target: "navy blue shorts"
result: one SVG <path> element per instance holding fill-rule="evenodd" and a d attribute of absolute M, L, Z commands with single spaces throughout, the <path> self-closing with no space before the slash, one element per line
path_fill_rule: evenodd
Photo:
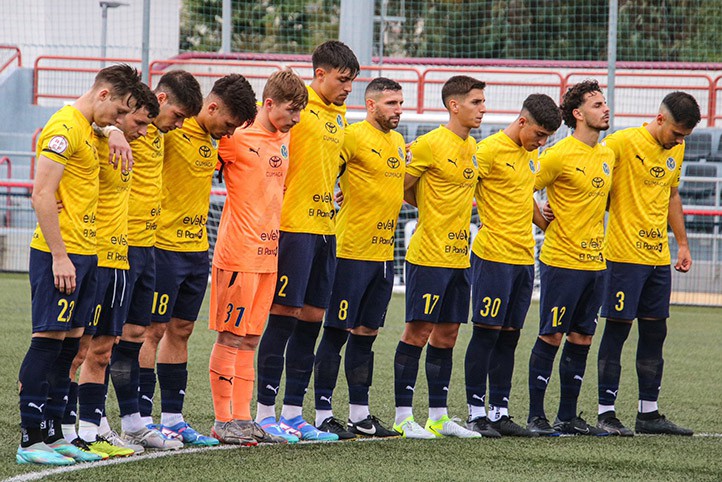
<path fill-rule="evenodd" d="M 155 249 L 152 247 L 137 247 L 129 246 L 128 253 L 130 269 L 127 274 L 128 278 L 128 284 L 130 295 L 129 300 L 128 313 L 126 322 L 135 325 L 146 326 L 150 326 L 152 308 L 155 289 L 156 267 L 155 262 Z"/>
<path fill-rule="evenodd" d="M 363 326 L 373 330 L 379 329 L 384 323 L 387 308 L 392 294 L 394 277 L 393 261 L 371 261 L 355 260 L 338 258 L 334 283 L 329 306 L 326 314 L 324 326 L 342 329 L 352 328 Z"/>
<path fill-rule="evenodd" d="M 421 321 L 439 323 L 466 323 L 468 319 L 470 302 L 470 269 L 431 267 L 415 265 L 406 261 L 406 322 Z"/>
<path fill-rule="evenodd" d="M 156 272 L 155 292 L 153 297 L 152 312 L 152 322 L 166 323 L 172 318 L 177 318 L 189 321 L 196 321 L 207 289 L 209 277 L 209 260 L 207 251 L 197 252 L 174 252 L 155 248 Z"/>
<path fill-rule="evenodd" d="M 29 276 L 31 288 L 31 307 L 32 333 L 55 331 L 68 331 L 74 328 L 83 327 L 92 316 L 94 305 L 97 259 L 96 255 L 81 255 L 69 254 L 69 258 L 75 267 L 76 273 L 76 289 L 72 294 L 68 295 L 63 294 L 55 288 L 52 267 L 52 254 L 31 247 L 29 261 Z"/>
<path fill-rule="evenodd" d="M 649 319 L 664 319 L 669 317 L 669 307 L 671 292 L 671 265 L 655 266 L 613 262 L 608 261 L 605 283 L 605 293 L 602 308 L 602 316 L 607 318 L 623 320 L 632 320 L 636 318 Z"/>
<path fill-rule="evenodd" d="M 585 335 L 593 335 L 596 329 L 598 312 L 602 302 L 605 271 L 589 271 L 552 267 L 540 262 L 540 335 L 575 332 Z"/>
<path fill-rule="evenodd" d="M 471 258 L 472 298 L 472 322 L 481 324 L 519 329 L 522 329 L 531 301 L 534 278 L 534 265 L 516 265 L 485 260 L 472 253 Z"/>
<path fill-rule="evenodd" d="M 97 285 L 94 305 L 95 307 L 92 319 L 86 326 L 84 334 L 98 336 L 120 336 L 127 313 L 129 302 L 128 295 L 127 270 L 102 267 L 97 267 Z"/>
<path fill-rule="evenodd" d="M 277 284 L 273 303 L 293 307 L 301 307 L 308 305 L 325 309 L 329 307 L 329 301 L 333 284 L 336 262 L 336 238 L 332 235 L 322 235 L 281 231 L 279 239 L 278 274 Z"/>

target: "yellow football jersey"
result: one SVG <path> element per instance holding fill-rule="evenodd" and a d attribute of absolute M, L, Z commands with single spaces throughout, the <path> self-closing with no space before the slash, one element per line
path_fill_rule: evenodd
<path fill-rule="evenodd" d="M 218 160 L 217 141 L 202 129 L 195 118 L 185 120 L 183 127 L 172 131 L 165 135 L 164 155 L 163 159 L 161 213 L 158 219 L 158 228 L 156 232 L 156 246 L 165 250 L 177 252 L 199 252 L 208 250 L 209 246 L 207 238 L 206 225 L 209 208 L 212 177 Z"/>
<path fill-rule="evenodd" d="M 405 167 L 405 142 L 401 134 L 395 131 L 384 133 L 365 120 L 347 127 L 341 157 L 346 166 L 340 181 L 341 189 L 344 194 L 344 200 L 337 218 L 337 257 L 357 260 L 378 261 L 393 260 L 395 234 L 398 216 L 403 200 L 403 190 Z"/>
<path fill-rule="evenodd" d="M 164 136 L 152 123 L 148 128 L 146 136 L 141 137 L 131 143 L 134 161 L 133 178 L 130 191 L 128 214 L 128 242 L 130 246 L 141 247 L 152 247 L 155 243 L 155 235 L 161 208 L 163 155 L 164 155 Z"/>
<path fill-rule="evenodd" d="M 334 186 L 338 173 L 340 151 L 344 140 L 346 106 L 326 105 L 311 87 L 307 87 L 309 96 L 308 104 L 301 114 L 300 122 L 291 131 L 289 168 L 286 179 L 286 191 L 282 208 L 281 227 L 282 231 L 327 235 L 334 234 L 334 218 L 336 214 L 334 203 Z"/>
<path fill-rule="evenodd" d="M 98 266 L 125 270 L 129 269 L 128 258 L 128 238 L 127 233 L 128 221 L 128 201 L 133 171 L 122 171 L 120 167 L 115 168 L 107 162 L 109 155 L 108 138 L 96 136 L 96 146 L 100 162 L 98 207 L 96 213 Z"/>
<path fill-rule="evenodd" d="M 462 139 L 444 126 L 440 127 L 418 138 L 411 146 L 411 159 L 406 168 L 406 173 L 419 178 L 415 186 L 417 204 L 419 215 L 417 227 L 411 238 L 406 256 L 406 260 L 413 264 L 433 267 L 466 268 L 470 266 L 469 248 L 471 211 L 474 193 L 478 178 L 478 170 L 476 158 L 476 142 L 472 136 Z"/>
<path fill-rule="evenodd" d="M 616 163 L 614 170 L 614 187 L 610 195 L 609 218 L 605 254 L 608 259 L 613 261 L 646 265 L 664 265 L 670 263 L 667 222 L 670 194 L 671 188 L 679 185 L 682 163 L 684 155 L 684 145 L 679 145 L 667 150 L 658 144 L 646 128 L 642 126 L 618 131 L 605 139 L 605 143 L 615 153 Z"/>
<path fill-rule="evenodd" d="M 612 181 L 612 170 L 614 166 L 614 153 L 608 148 L 600 144 L 591 147 L 573 137 L 569 136 L 543 152 L 539 160 L 540 165 L 535 181 L 535 189 L 540 190 L 546 188 L 549 202 L 556 219 L 549 224 L 541 251 L 540 260 L 549 266 L 579 270 L 596 271 L 606 269 L 606 263 L 603 255 L 604 233 L 604 219 L 608 195 Z"/>
<path fill-rule="evenodd" d="M 477 150 L 477 159 L 479 167 L 479 182 L 476 188 L 477 207 L 481 223 L 481 227 L 472 247 L 473 252 L 481 259 L 507 264 L 526 265 L 534 264 L 534 241 L 532 228 L 534 183 L 538 160 L 538 149 L 531 152 L 518 145 L 502 131 L 479 142 Z"/>
<path fill-rule="evenodd" d="M 72 106 L 66 106 L 55 113 L 44 127 L 37 141 L 36 153 L 65 166 L 55 197 L 64 205 L 59 215 L 60 231 L 69 254 L 96 255 L 96 211 L 98 196 L 99 159 L 94 142 L 94 135 L 91 125 L 81 112 Z M 51 252 L 38 224 L 35 230 L 30 246 L 41 251 Z"/>

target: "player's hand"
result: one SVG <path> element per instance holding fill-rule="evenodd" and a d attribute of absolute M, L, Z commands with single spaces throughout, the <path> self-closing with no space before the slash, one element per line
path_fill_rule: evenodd
<path fill-rule="evenodd" d="M 54 285 L 62 294 L 72 294 L 76 288 L 76 271 L 74 266 L 67 254 L 62 254 L 64 255 L 53 256 L 53 262 L 52 267 L 54 278 Z"/>
<path fill-rule="evenodd" d="M 543 216 L 546 220 L 550 222 L 554 220 L 555 218 L 554 214 L 550 205 L 548 201 L 546 201 L 541 210 Z"/>
<path fill-rule="evenodd" d="M 679 247 L 677 261 L 674 267 L 676 271 L 684 273 L 688 272 L 691 268 L 692 264 L 692 260 L 690 251 L 687 246 Z"/>
<path fill-rule="evenodd" d="M 131 171 L 133 166 L 133 160 L 132 151 L 127 140 L 121 131 L 114 130 L 109 135 L 108 141 L 109 151 L 109 162 L 116 170 L 119 166 L 123 172 Z"/>
<path fill-rule="evenodd" d="M 342 191 L 340 190 L 336 192 L 335 197 L 335 201 L 340 207 L 342 204 L 344 199 L 344 195 Z"/>

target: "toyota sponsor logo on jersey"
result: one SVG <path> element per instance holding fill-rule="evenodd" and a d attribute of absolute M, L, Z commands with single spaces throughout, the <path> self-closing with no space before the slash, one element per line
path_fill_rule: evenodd
<path fill-rule="evenodd" d="M 602 188 L 605 184 L 605 182 L 603 178 L 599 177 L 594 177 L 591 181 L 592 186 L 597 189 L 598 189 Z"/>
<path fill-rule="evenodd" d="M 212 148 L 206 145 L 203 145 L 199 147 L 198 151 L 200 156 L 204 158 L 210 158 L 212 154 Z"/>
<path fill-rule="evenodd" d="M 278 168 L 282 166 L 283 160 L 278 156 L 273 156 L 269 158 L 269 165 L 273 168 Z"/>
<path fill-rule="evenodd" d="M 666 174 L 663 168 L 659 166 L 655 166 L 649 169 L 649 171 L 651 176 L 657 179 L 663 178 Z"/>
<path fill-rule="evenodd" d="M 400 161 L 398 158 L 394 157 L 389 157 L 386 162 L 389 168 L 393 169 L 397 169 L 400 165 Z"/>
<path fill-rule="evenodd" d="M 474 170 L 470 168 L 467 168 L 463 170 L 463 175 L 465 179 L 470 180 L 474 177 Z"/>
<path fill-rule="evenodd" d="M 330 122 L 326 122 L 325 125 L 326 130 L 330 133 L 333 134 L 334 134 L 338 131 L 338 127 L 334 123 Z"/>

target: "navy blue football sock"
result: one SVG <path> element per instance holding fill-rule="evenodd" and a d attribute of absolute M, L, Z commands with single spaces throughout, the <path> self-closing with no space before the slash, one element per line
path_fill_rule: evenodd
<path fill-rule="evenodd" d="M 551 345 L 538 338 L 537 339 L 531 353 L 529 364 L 529 392 L 530 400 L 529 417 L 528 421 L 535 417 L 545 417 L 544 401 L 546 390 L 552 374 L 554 359 L 558 350 L 557 346 Z"/>
<path fill-rule="evenodd" d="M 158 383 L 161 391 L 161 411 L 164 413 L 182 413 L 188 375 L 187 367 L 187 363 L 170 364 L 158 363 L 157 368 Z"/>
<path fill-rule="evenodd" d="M 349 392 L 349 403 L 355 405 L 369 405 L 369 389 L 372 384 L 374 355 L 372 347 L 377 337 L 376 335 L 368 336 L 362 335 L 350 334 L 345 355 L 345 373 L 347 380 Z"/>
<path fill-rule="evenodd" d="M 139 377 L 139 390 L 137 394 L 139 411 L 142 417 L 151 417 L 153 409 L 153 401 L 155 393 L 156 383 L 156 375 L 153 368 L 140 368 Z"/>
<path fill-rule="evenodd" d="M 286 354 L 286 387 L 283 401 L 284 405 L 303 406 L 303 401 L 314 367 L 314 352 L 316 341 L 322 325 L 320 322 L 311 322 L 299 321 L 289 339 Z"/>
<path fill-rule="evenodd" d="M 314 385 L 315 407 L 318 410 L 332 410 L 331 400 L 333 392 L 336 386 L 341 359 L 340 352 L 347 339 L 348 335 L 347 331 L 331 327 L 325 327 L 315 356 L 314 369 Z"/>
<path fill-rule="evenodd" d="M 559 420 L 564 421 L 569 421 L 577 415 L 577 403 L 586 368 L 586 363 L 590 347 L 587 345 L 579 345 L 566 341 L 562 351 L 559 368 L 560 380 L 560 401 L 558 413 Z"/>
<path fill-rule="evenodd" d="M 478 326 L 474 326 L 471 338 L 468 345 L 465 357 L 465 380 L 467 404 L 481 407 L 485 406 L 487 381 L 490 360 L 494 346 L 499 338 L 500 331 L 486 328 Z"/>
<path fill-rule="evenodd" d="M 499 337 L 493 349 L 490 361 L 489 380 L 489 406 L 502 407 L 508 408 L 509 400 L 511 389 L 515 358 L 515 352 L 520 336 L 520 330 L 500 331 Z"/>
<path fill-rule="evenodd" d="M 411 407 L 416 384 L 422 347 L 417 347 L 400 341 L 397 346 L 394 362 L 394 373 L 395 407 Z"/>
<path fill-rule="evenodd" d="M 62 421 L 62 425 L 75 425 L 77 420 L 78 402 L 78 382 L 71 381 L 68 393 L 68 401 L 66 405 L 66 409 Z"/>
<path fill-rule="evenodd" d="M 25 447 L 44 440 L 40 428 L 44 419 L 43 415 L 48 393 L 49 386 L 47 375 L 62 349 L 62 341 L 48 338 L 33 337 L 25 357 L 20 368 L 18 378 L 20 384 L 19 403 L 22 433 L 21 445 Z"/>
<path fill-rule="evenodd" d="M 259 403 L 269 406 L 274 406 L 279 389 L 284 366 L 284 356 L 289 338 L 298 322 L 296 318 L 270 314 L 267 325 L 258 347 L 257 378 L 257 398 Z"/>
<path fill-rule="evenodd" d="M 118 402 L 121 417 L 139 412 L 138 395 L 138 391 L 140 380 L 139 354 L 143 343 L 139 343 L 122 340 L 113 348 L 110 364 L 110 373 Z"/>
<path fill-rule="evenodd" d="M 104 384 L 100 383 L 83 383 L 79 385 L 78 393 L 79 407 L 79 419 L 85 422 L 89 422 L 99 427 L 104 412 L 106 388 Z"/>
<path fill-rule="evenodd" d="M 49 370 L 47 379 L 49 384 L 48 397 L 44 413 L 45 420 L 56 420 L 54 433 L 46 437 L 46 441 L 50 443 L 62 438 L 61 422 L 65 412 L 71 380 L 69 376 L 72 362 L 79 350 L 80 338 L 65 338 L 62 344 L 62 348 L 55 362 Z"/>
<path fill-rule="evenodd" d="M 428 343 L 426 355 L 426 373 L 429 395 L 429 407 L 438 408 L 442 408 L 447 407 L 447 401 L 453 364 L 453 348 L 436 348 Z"/>
<path fill-rule="evenodd" d="M 657 401 L 662 380 L 664 363 L 663 354 L 663 347 L 667 332 L 666 319 L 659 320 L 638 320 L 638 327 L 639 336 L 636 357 L 636 365 L 639 389 L 639 399 L 646 401 Z"/>
<path fill-rule="evenodd" d="M 619 387 L 621 371 L 621 355 L 623 347 L 631 329 L 631 323 L 611 321 L 607 318 L 603 335 L 600 344 L 598 354 L 598 399 L 600 405 L 614 405 L 616 400 Z"/>

